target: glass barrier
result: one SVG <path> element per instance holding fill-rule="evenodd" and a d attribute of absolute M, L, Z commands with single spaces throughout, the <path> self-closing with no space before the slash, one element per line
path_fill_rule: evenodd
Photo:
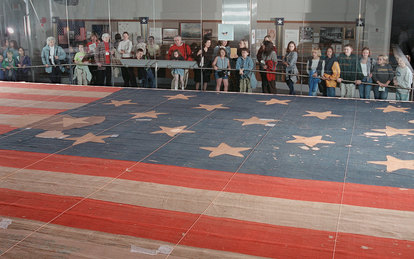
<path fill-rule="evenodd" d="M 412 72 L 411 62 L 413 33 L 401 16 L 394 18 L 393 12 L 401 9 L 401 1 L 371 0 L 330 1 L 326 0 L 292 0 L 288 2 L 280 0 L 215 0 L 127 0 L 123 1 L 107 0 L 2 0 L 0 18 L 1 61 L 0 80 L 6 80 L 134 87 L 150 87 L 212 91 L 219 90 L 244 91 L 271 93 L 352 97 L 360 98 L 395 99 L 412 87 L 411 82 L 397 83 L 403 64 Z M 10 69 L 8 54 L 14 60 L 15 68 Z M 226 57 L 220 57 L 220 43 L 224 48 Z M 242 58 L 244 47 L 249 58 Z M 174 62 L 175 58 L 189 62 Z M 387 75 L 382 67 L 390 68 Z M 412 90 L 408 94 L 412 101 Z"/>

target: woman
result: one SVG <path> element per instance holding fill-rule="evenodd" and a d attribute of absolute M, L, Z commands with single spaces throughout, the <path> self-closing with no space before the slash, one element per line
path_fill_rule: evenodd
<path fill-rule="evenodd" d="M 226 53 L 226 49 L 220 47 L 219 52 L 219 56 L 217 56 L 214 60 L 212 65 L 214 70 L 215 70 L 216 86 L 216 91 L 219 92 L 221 87 L 222 82 L 224 86 L 224 91 L 227 92 L 228 90 L 228 73 L 227 69 L 231 69 L 229 58 L 226 57 L 227 51 Z"/>
<path fill-rule="evenodd" d="M 117 50 L 121 55 L 122 60 L 123 59 L 131 59 L 132 43 L 129 39 L 129 33 L 125 31 L 122 35 L 123 36 L 123 40 L 119 43 Z M 124 81 L 124 87 L 128 87 L 131 86 L 135 87 L 136 85 L 135 76 L 133 73 L 133 68 L 123 67 L 122 66 L 121 69 L 122 77 Z"/>
<path fill-rule="evenodd" d="M 17 81 L 28 81 L 30 68 L 26 68 L 31 66 L 31 60 L 25 53 L 24 49 L 21 46 L 18 50 L 19 55 L 17 58 L 17 64 L 18 68 L 17 73 Z"/>
<path fill-rule="evenodd" d="M 288 44 L 287 50 L 286 51 L 286 55 L 283 59 L 283 63 L 286 67 L 286 82 L 289 88 L 289 94 L 291 95 L 295 95 L 294 86 L 294 85 L 297 81 L 297 77 L 298 71 L 296 64 L 298 56 L 297 51 L 296 44 L 292 41 L 291 40 Z"/>
<path fill-rule="evenodd" d="M 95 32 L 93 32 L 90 37 L 90 40 L 86 45 L 88 56 L 90 59 L 89 63 L 91 64 L 95 64 L 95 58 L 94 60 L 96 49 L 100 42 L 98 36 Z M 97 80 L 97 67 L 94 65 L 90 65 L 92 66 L 89 66 L 90 73 L 92 74 L 92 78 L 90 83 L 91 85 L 95 85 Z"/>
<path fill-rule="evenodd" d="M 66 54 L 63 49 L 59 46 L 55 45 L 55 37 L 47 37 L 47 45 L 42 49 L 41 56 L 42 62 L 46 67 L 45 69 L 48 74 L 50 74 L 50 79 L 52 83 L 61 83 L 61 73 L 65 71 L 64 67 L 60 65 L 65 62 Z"/>
<path fill-rule="evenodd" d="M 365 99 L 370 99 L 370 94 L 372 86 L 371 84 L 363 84 L 366 83 L 372 83 L 372 74 L 371 72 L 376 62 L 371 58 L 370 57 L 370 50 L 367 46 L 362 49 L 362 55 L 360 59 L 361 68 L 363 73 L 364 77 L 362 80 L 362 84 L 358 85 L 359 89 L 360 98 Z"/>
<path fill-rule="evenodd" d="M 325 82 L 327 94 L 328 97 L 335 97 L 335 91 L 337 84 L 337 80 L 340 76 L 340 68 L 339 63 L 335 55 L 332 47 L 328 47 L 326 51 L 326 56 L 325 60 L 324 73 L 322 79 L 326 81 Z"/>
<path fill-rule="evenodd" d="M 213 57 L 215 57 L 219 55 L 219 52 L 220 48 L 224 48 L 226 52 L 226 56 L 229 57 L 230 57 L 231 51 L 231 49 L 229 45 L 229 41 L 225 41 L 226 40 L 222 41 L 218 41 L 218 45 L 214 48 L 213 55 Z"/>
<path fill-rule="evenodd" d="M 321 81 L 320 76 L 321 78 L 324 73 L 324 69 L 325 63 L 320 57 L 321 57 L 321 52 L 320 48 L 317 47 L 312 49 L 312 55 L 308 60 L 306 70 L 309 76 L 308 84 L 309 86 L 309 96 L 316 96 L 317 94 L 318 86 Z"/>
<path fill-rule="evenodd" d="M 7 55 L 7 51 L 11 51 L 13 55 L 13 59 L 14 58 L 16 59 L 19 54 L 18 53 L 18 47 L 17 41 L 13 40 L 9 40 L 11 41 L 7 41 L 4 43 L 8 45 L 4 47 L 3 53 L 3 57 L 6 57 Z"/>
<path fill-rule="evenodd" d="M 148 57 L 151 59 L 155 59 L 159 58 L 160 54 L 160 47 L 159 45 L 155 43 L 155 39 L 154 36 L 149 36 L 148 39 L 148 43 L 146 47 L 147 49 Z"/>
<path fill-rule="evenodd" d="M 99 43 L 95 52 L 95 61 L 98 66 L 97 69 L 97 84 L 100 85 L 104 85 L 111 86 L 112 84 L 112 80 L 111 61 L 111 57 L 115 52 L 109 41 L 110 40 L 110 36 L 107 32 L 102 35 L 102 42 Z"/>
<path fill-rule="evenodd" d="M 206 68 L 205 70 L 203 69 L 196 69 L 194 70 L 195 74 L 195 80 L 196 84 L 195 87 L 197 91 L 200 87 L 200 83 L 203 82 L 203 86 L 202 90 L 206 92 L 207 86 L 207 84 L 210 82 L 211 72 L 210 68 L 212 67 L 213 55 L 213 50 L 211 47 L 211 40 L 209 39 L 204 39 L 203 41 L 203 45 L 202 49 L 199 50 L 196 55 L 196 60 L 200 68 Z"/>
<path fill-rule="evenodd" d="M 273 43 L 269 41 L 265 41 L 263 45 L 264 45 L 264 49 L 261 62 L 262 66 L 263 69 L 268 72 L 274 72 L 276 71 L 277 59 L 276 52 L 275 52 L 273 47 Z M 262 83 L 262 87 L 264 87 L 263 92 L 266 93 L 276 94 L 277 90 L 276 89 L 276 77 L 275 73 L 266 73 L 267 84 L 263 85 Z"/>

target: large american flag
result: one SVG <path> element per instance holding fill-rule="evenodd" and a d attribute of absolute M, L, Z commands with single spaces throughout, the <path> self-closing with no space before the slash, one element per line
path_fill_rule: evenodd
<path fill-rule="evenodd" d="M 0 91 L 0 187 L 0 253 L 7 258 L 245 258 L 253 257 L 290 258 L 414 258 L 414 160 L 412 138 L 414 131 L 413 105 L 409 103 L 372 102 L 281 96 L 225 94 L 57 85 L 0 82 Z"/>

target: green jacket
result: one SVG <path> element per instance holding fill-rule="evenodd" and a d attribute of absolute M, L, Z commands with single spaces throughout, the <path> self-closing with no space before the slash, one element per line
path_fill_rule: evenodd
<path fill-rule="evenodd" d="M 341 79 L 350 81 L 361 80 L 364 78 L 359 60 L 355 54 L 351 54 L 349 57 L 342 53 L 339 57 L 338 60 L 340 67 L 340 77 Z"/>
<path fill-rule="evenodd" d="M 5 68 L 6 70 L 6 67 L 11 66 L 13 70 L 17 70 L 17 62 L 13 57 L 11 61 L 8 60 L 8 58 L 4 58 L 2 64 L 2 68 Z"/>

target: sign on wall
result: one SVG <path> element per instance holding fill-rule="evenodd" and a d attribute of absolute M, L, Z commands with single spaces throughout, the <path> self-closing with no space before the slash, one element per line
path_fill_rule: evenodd
<path fill-rule="evenodd" d="M 230 24 L 218 24 L 218 40 L 233 41 L 234 39 L 234 25 Z"/>

